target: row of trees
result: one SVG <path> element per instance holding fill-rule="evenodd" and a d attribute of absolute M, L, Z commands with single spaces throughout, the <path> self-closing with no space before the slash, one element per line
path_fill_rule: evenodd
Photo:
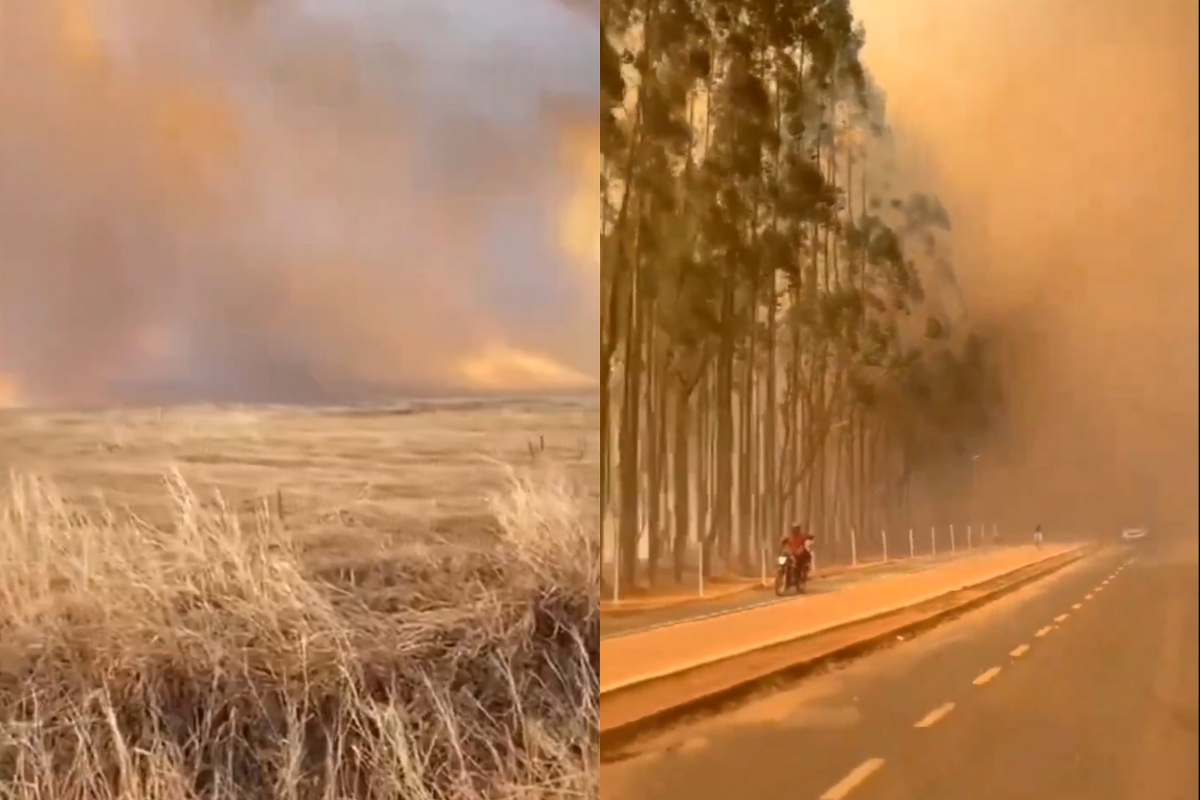
<path fill-rule="evenodd" d="M 850 529 L 873 530 L 898 514 L 949 514 L 970 495 L 972 464 L 1001 404 L 995 367 L 985 339 L 968 331 L 961 309 L 925 293 L 928 285 L 953 298 L 948 215 L 934 196 L 904 193 L 894 177 L 883 97 L 859 61 L 865 33 L 843 0 L 608 0 L 602 6 L 601 65 L 602 105 L 602 455 L 607 533 L 616 540 L 624 578 L 637 575 L 639 543 L 646 537 L 652 582 L 667 563 L 681 580 L 690 541 L 701 540 L 706 563 L 750 569 L 766 539 L 779 537 L 788 520 L 805 520 L 836 549 Z"/>

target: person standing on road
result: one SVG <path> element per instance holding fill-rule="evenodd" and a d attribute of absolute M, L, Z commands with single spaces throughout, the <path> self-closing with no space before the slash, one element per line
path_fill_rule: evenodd
<path fill-rule="evenodd" d="M 1042 547 L 1043 541 L 1044 536 L 1040 524 L 1035 527 L 1034 536 L 1034 541 L 1035 545 L 1039 551 Z"/>

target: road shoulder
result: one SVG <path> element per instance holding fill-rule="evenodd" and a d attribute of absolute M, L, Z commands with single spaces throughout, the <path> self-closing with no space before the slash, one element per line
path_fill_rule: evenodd
<path fill-rule="evenodd" d="M 659 797 L 689 796 L 697 800 L 724 800 L 728 797 L 816 798 L 877 752 L 890 756 L 899 740 L 914 733 L 914 724 L 947 701 L 948 694 L 994 664 L 997 652 L 1005 653 L 1045 617 L 1093 583 L 1113 563 L 1097 555 L 933 631 L 826 674 L 817 675 L 717 717 L 684 725 L 640 742 L 623 761 L 602 766 L 606 798 L 614 800 L 654 800 Z"/>

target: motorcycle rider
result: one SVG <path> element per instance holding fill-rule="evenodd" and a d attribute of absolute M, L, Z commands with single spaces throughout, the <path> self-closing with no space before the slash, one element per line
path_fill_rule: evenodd
<path fill-rule="evenodd" d="M 793 558 L 798 577 L 810 565 L 812 554 L 809 545 L 815 538 L 801 523 L 794 523 L 789 533 L 781 540 L 781 550 Z"/>

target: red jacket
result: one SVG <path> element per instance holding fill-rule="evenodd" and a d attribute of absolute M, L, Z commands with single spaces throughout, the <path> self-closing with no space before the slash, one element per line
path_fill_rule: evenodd
<path fill-rule="evenodd" d="M 811 534 L 790 534 L 784 538 L 782 545 L 783 547 L 790 555 L 797 556 L 806 549 L 809 542 L 813 541 L 815 537 Z"/>

